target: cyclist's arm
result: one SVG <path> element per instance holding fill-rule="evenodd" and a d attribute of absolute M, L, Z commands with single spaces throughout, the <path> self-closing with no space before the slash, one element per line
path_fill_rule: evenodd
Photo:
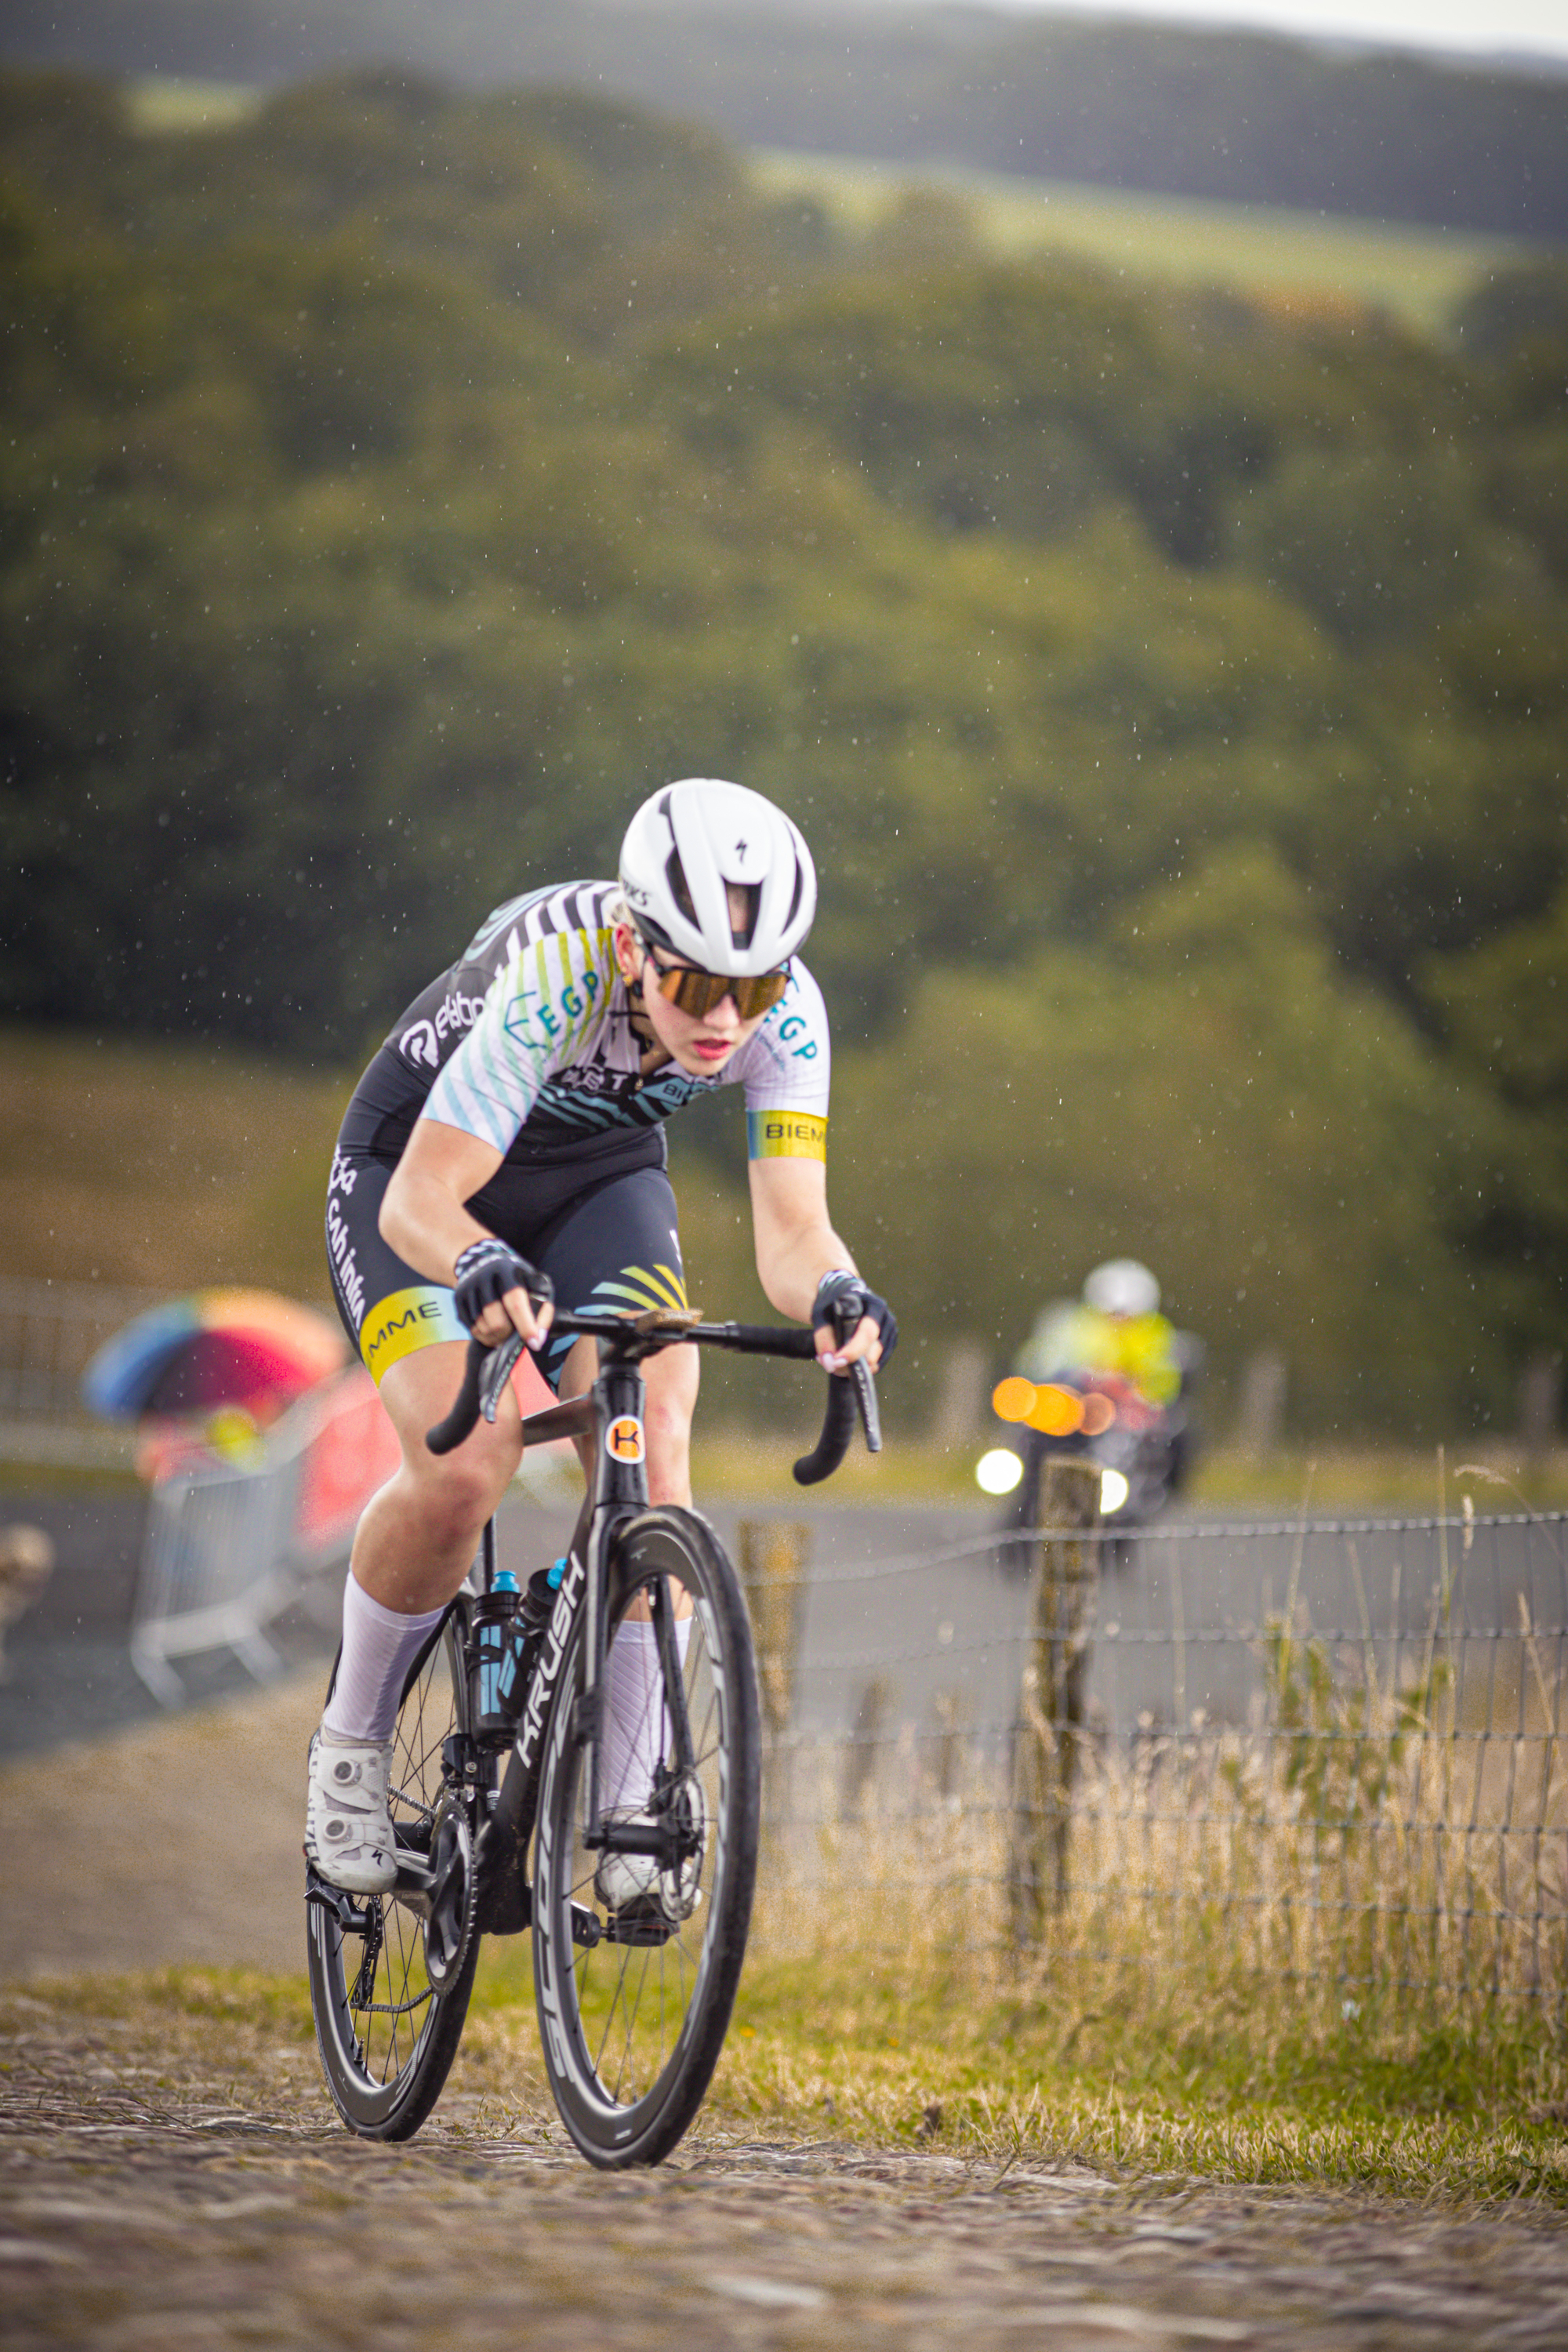
<path fill-rule="evenodd" d="M 802 1322 L 809 1321 L 821 1276 L 837 1269 L 858 1271 L 847 1245 L 833 1229 L 827 1213 L 825 1162 L 817 1159 L 781 1157 L 752 1160 L 749 1170 L 757 1269 L 764 1292 L 777 1311 Z M 880 1338 L 875 1319 L 864 1316 L 848 1343 L 835 1358 L 845 1362 L 867 1357 L 874 1369 L 881 1356 Z M 825 1329 L 816 1336 L 818 1356 L 837 1354 L 832 1338 Z"/>
<path fill-rule="evenodd" d="M 382 1236 L 413 1268 L 445 1286 L 453 1285 L 455 1262 L 465 1247 L 489 1235 L 463 1205 L 493 1177 L 504 1155 L 486 1140 L 426 1116 L 416 1123 L 410 1139 L 388 1183 L 378 1219 Z M 550 1309 L 536 1318 L 526 1293 L 520 1288 L 508 1292 L 500 1304 L 489 1306 L 474 1326 L 476 1336 L 492 1344 L 505 1337 L 510 1324 L 527 1339 L 548 1328 Z"/>
<path fill-rule="evenodd" d="M 437 1076 L 383 1201 L 379 1225 L 384 1237 L 413 1267 L 446 1286 L 454 1283 L 456 1259 L 465 1247 L 489 1235 L 463 1205 L 495 1174 L 549 1076 L 571 1058 L 603 1017 L 610 933 L 579 929 L 520 941 L 510 961 L 496 975 L 472 1027 Z M 521 1287 L 485 1309 L 473 1327 L 477 1337 L 494 1345 L 512 1326 L 531 1339 L 549 1327 L 548 1308 L 536 1318 Z"/>

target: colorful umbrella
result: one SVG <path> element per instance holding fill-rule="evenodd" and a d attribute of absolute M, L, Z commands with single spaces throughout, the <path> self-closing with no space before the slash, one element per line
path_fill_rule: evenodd
<path fill-rule="evenodd" d="M 342 1331 L 323 1315 L 271 1293 L 235 1289 L 205 1291 L 148 1311 L 120 1331 L 94 1356 L 82 1379 L 82 1395 L 90 1411 L 110 1418 L 205 1413 L 225 1405 L 251 1405 L 300 1394 L 341 1367 L 349 1352 Z"/>

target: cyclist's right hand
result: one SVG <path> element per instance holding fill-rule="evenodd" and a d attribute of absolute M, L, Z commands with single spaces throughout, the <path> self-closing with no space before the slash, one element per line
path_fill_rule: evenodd
<path fill-rule="evenodd" d="M 549 1277 L 497 1238 L 488 1236 L 469 1245 L 458 1255 L 454 1269 L 455 1305 L 465 1328 L 485 1345 L 496 1346 L 514 1329 L 535 1349 L 542 1345 L 552 1318 L 553 1286 Z"/>

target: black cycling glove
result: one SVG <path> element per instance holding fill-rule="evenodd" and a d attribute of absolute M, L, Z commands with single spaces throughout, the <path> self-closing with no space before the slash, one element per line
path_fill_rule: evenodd
<path fill-rule="evenodd" d="M 538 1270 L 498 1238 L 487 1237 L 467 1246 L 455 1263 L 455 1301 L 458 1316 L 470 1333 L 486 1308 L 501 1301 L 509 1291 L 522 1287 L 537 1307 L 553 1299 L 553 1286 L 549 1276 Z"/>
<path fill-rule="evenodd" d="M 814 1330 L 826 1326 L 834 1329 L 836 1340 L 841 1325 L 847 1338 L 851 1336 L 860 1318 L 869 1315 L 877 1324 L 884 1365 L 897 1344 L 898 1328 L 895 1317 L 885 1301 L 867 1288 L 860 1277 L 846 1269 L 829 1272 L 821 1278 L 810 1318 Z"/>

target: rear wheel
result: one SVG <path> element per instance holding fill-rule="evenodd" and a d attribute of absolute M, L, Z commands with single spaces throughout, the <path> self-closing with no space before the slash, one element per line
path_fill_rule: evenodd
<path fill-rule="evenodd" d="M 578 1738 L 583 1632 L 563 1671 L 545 1738 L 536 1842 L 533 1930 L 536 1992 L 545 2063 L 558 2106 L 577 2147 L 600 2168 L 657 2163 L 679 2141 L 704 2097 L 728 2028 L 749 1929 L 757 1860 L 760 1739 L 753 1649 L 745 1604 L 731 1564 L 707 1522 L 680 1508 L 653 1508 L 620 1529 L 610 1582 L 610 1641 L 643 1593 L 653 1610 L 648 1627 L 637 1629 L 646 1679 L 631 1715 L 624 1685 L 616 1694 L 621 1786 L 616 1815 L 658 1851 L 650 1854 L 600 1855 L 584 1846 L 588 1749 Z M 624 1767 L 633 1746 L 639 1759 L 628 1780 Z M 628 1901 L 627 1889 L 640 1874 L 645 1891 Z"/>
<path fill-rule="evenodd" d="M 464 1662 L 468 1621 L 466 1597 L 460 1594 L 406 1683 L 396 1725 L 389 1779 L 390 1811 L 400 1853 L 434 1869 L 439 1884 L 436 1900 L 416 1888 L 382 1897 L 342 1895 L 311 1878 L 307 1899 L 309 1977 L 320 2052 L 330 2092 L 347 2126 L 362 2136 L 384 2140 L 408 2138 L 429 2115 L 448 2074 L 466 2017 L 479 1941 L 473 1924 L 470 1800 L 445 1766 L 444 1741 L 467 1730 L 468 1697 Z"/>

